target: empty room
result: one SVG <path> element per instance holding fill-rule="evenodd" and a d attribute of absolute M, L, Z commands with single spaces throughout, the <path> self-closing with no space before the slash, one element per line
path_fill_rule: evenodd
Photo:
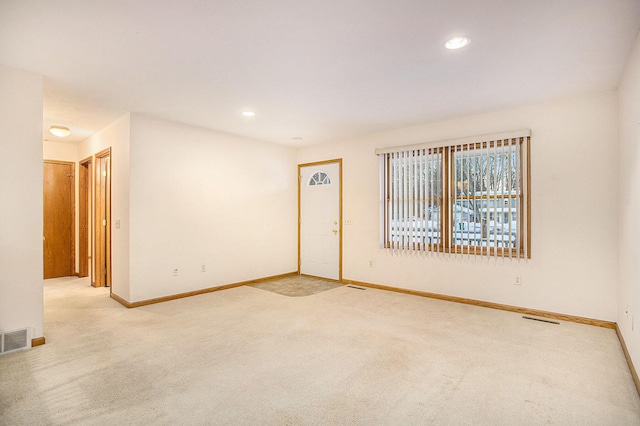
<path fill-rule="evenodd" d="M 48 1 L 0 0 L 0 275 L 0 425 L 45 424 L 461 424 L 640 425 L 640 330 L 635 331 L 640 295 L 640 0 L 501 0 L 205 1 L 148 0 Z"/>

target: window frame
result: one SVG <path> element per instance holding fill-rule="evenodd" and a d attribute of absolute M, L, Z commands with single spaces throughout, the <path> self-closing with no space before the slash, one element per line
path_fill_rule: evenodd
<path fill-rule="evenodd" d="M 531 222 L 530 135 L 497 139 L 485 139 L 480 142 L 450 143 L 444 145 L 427 147 L 418 146 L 384 150 L 384 159 L 381 163 L 381 246 L 387 249 L 412 250 L 430 252 L 531 259 Z M 476 151 L 486 151 L 485 156 L 498 158 L 498 148 L 502 149 L 511 146 L 516 156 L 517 190 L 502 191 L 492 194 L 488 191 L 482 195 L 461 195 L 456 193 L 456 153 Z M 500 234 L 495 233 L 493 244 L 482 245 L 465 243 L 456 243 L 455 231 L 454 207 L 455 203 L 473 200 L 487 200 L 487 225 L 490 212 L 494 215 L 494 226 L 500 221 L 495 219 L 497 204 L 514 198 L 518 200 L 516 209 L 509 206 L 508 214 L 516 213 L 516 221 L 515 247 L 498 246 L 498 236 L 504 241 L 504 231 Z M 393 186 L 395 178 L 392 174 L 392 161 L 397 161 L 408 153 L 413 156 L 440 153 L 442 167 L 440 181 L 442 186 L 440 197 L 412 198 L 392 199 L 394 195 L 398 195 Z M 415 225 L 406 225 L 406 215 L 402 222 L 403 229 L 411 228 L 409 232 L 411 242 L 399 244 L 392 238 L 398 238 L 398 230 L 394 231 L 391 216 L 399 217 L 392 209 L 399 204 L 417 203 L 422 206 L 430 206 L 432 201 L 437 199 L 441 202 L 438 211 L 438 242 L 432 242 L 429 225 L 431 216 L 419 217 L 423 222 L 419 236 L 415 236 Z M 488 209 L 493 200 L 494 212 Z M 500 215 L 505 214 L 501 207 Z M 512 228 L 509 224 L 509 236 Z M 413 192 L 415 187 L 409 187 Z M 496 150 L 493 154 L 490 149 Z"/>

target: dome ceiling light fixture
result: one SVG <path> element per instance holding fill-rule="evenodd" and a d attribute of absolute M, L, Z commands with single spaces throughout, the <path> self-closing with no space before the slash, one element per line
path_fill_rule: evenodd
<path fill-rule="evenodd" d="M 253 111 L 247 110 L 242 112 L 242 115 L 246 117 L 253 117 L 255 116 L 255 112 Z"/>
<path fill-rule="evenodd" d="M 462 48 L 468 45 L 469 45 L 470 41 L 469 37 L 465 35 L 459 35 L 461 36 L 456 36 L 449 39 L 445 42 L 445 47 L 450 50 L 454 50 Z"/>
<path fill-rule="evenodd" d="M 61 126 L 53 125 L 49 127 L 49 132 L 54 135 L 61 138 L 69 136 L 71 132 L 70 132 L 69 128 Z"/>

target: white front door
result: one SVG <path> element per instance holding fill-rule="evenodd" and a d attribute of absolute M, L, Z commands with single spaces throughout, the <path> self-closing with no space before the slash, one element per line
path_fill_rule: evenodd
<path fill-rule="evenodd" d="M 341 175 L 341 159 L 331 162 L 299 165 L 300 179 L 299 183 L 300 207 L 299 229 L 300 243 L 299 251 L 300 273 L 308 275 L 337 280 L 341 279 L 340 263 L 341 252 L 341 203 L 340 199 Z"/>

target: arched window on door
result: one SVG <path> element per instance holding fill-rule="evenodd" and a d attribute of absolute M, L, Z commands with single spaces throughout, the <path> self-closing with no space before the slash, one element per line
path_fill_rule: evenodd
<path fill-rule="evenodd" d="M 308 186 L 324 185 L 328 185 L 332 183 L 328 175 L 324 172 L 319 171 L 312 175 L 310 179 L 309 178 Z"/>

